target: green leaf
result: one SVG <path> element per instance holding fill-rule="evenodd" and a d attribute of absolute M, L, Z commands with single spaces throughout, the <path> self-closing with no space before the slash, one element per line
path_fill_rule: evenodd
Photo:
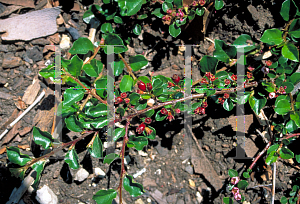
<path fill-rule="evenodd" d="M 114 63 L 114 76 L 118 76 L 122 73 L 125 66 L 124 62 L 122 60 L 118 59 L 119 60 L 115 60 Z"/>
<path fill-rule="evenodd" d="M 289 21 L 290 19 L 294 18 L 294 17 L 298 11 L 298 9 L 294 2 L 291 0 L 287 0 L 283 2 L 282 5 L 280 12 L 281 15 L 285 21 Z"/>
<path fill-rule="evenodd" d="M 167 116 L 168 115 L 163 115 L 159 112 L 161 111 L 157 111 L 156 115 L 155 116 L 155 120 L 158 121 L 163 121 Z"/>
<path fill-rule="evenodd" d="M 119 128 L 115 129 L 115 134 L 113 140 L 115 142 L 120 138 L 124 136 L 125 136 L 125 132 L 126 134 L 125 129 L 126 128 Z"/>
<path fill-rule="evenodd" d="M 135 55 L 137 56 L 133 56 L 129 58 L 129 63 L 133 71 L 136 71 L 140 70 L 140 69 L 148 64 L 148 60 L 142 55 Z"/>
<path fill-rule="evenodd" d="M 89 64 L 85 64 L 83 67 L 83 69 L 88 76 L 93 77 L 98 77 L 102 70 L 103 69 L 103 65 L 101 61 L 94 59 L 93 58 Z"/>
<path fill-rule="evenodd" d="M 247 179 L 248 178 L 250 178 L 249 172 L 244 172 L 243 175 L 243 177 Z"/>
<path fill-rule="evenodd" d="M 79 101 L 83 99 L 84 93 L 85 93 L 83 89 L 72 89 L 71 88 L 67 89 L 64 93 L 64 100 L 63 102 L 64 106 L 70 106 Z"/>
<path fill-rule="evenodd" d="M 233 177 L 237 177 L 238 176 L 238 172 L 237 171 L 233 169 L 229 169 L 228 171 L 228 175 L 232 178 Z"/>
<path fill-rule="evenodd" d="M 264 107 L 267 101 L 265 97 L 261 96 L 259 98 L 253 97 L 255 96 L 250 96 L 249 99 L 249 103 L 251 107 L 258 116 L 260 114 L 260 110 Z"/>
<path fill-rule="evenodd" d="M 248 182 L 245 180 L 240 180 L 237 185 L 238 188 L 242 190 L 245 190 L 248 185 Z"/>
<path fill-rule="evenodd" d="M 169 32 L 172 37 L 176 38 L 181 32 L 181 28 L 176 26 L 175 23 L 175 22 L 169 26 Z"/>
<path fill-rule="evenodd" d="M 119 24 L 123 24 L 123 22 L 122 18 L 118 16 L 114 16 L 114 22 Z"/>
<path fill-rule="evenodd" d="M 65 118 L 65 122 L 68 129 L 74 132 L 81 132 L 83 129 L 83 127 L 81 123 L 76 119 L 74 115 L 72 115 L 67 118 Z"/>
<path fill-rule="evenodd" d="M 213 52 L 213 56 L 219 60 L 225 62 L 225 63 L 229 63 L 229 60 L 234 58 L 236 55 L 237 51 L 235 47 L 233 46 L 227 45 L 224 41 L 215 39 L 215 51 Z"/>
<path fill-rule="evenodd" d="M 134 181 L 133 182 L 133 177 L 130 175 L 126 175 L 124 178 L 123 185 L 125 190 L 129 192 L 129 193 L 132 197 L 136 197 L 141 195 L 144 194 L 144 190 L 142 185 Z"/>
<path fill-rule="evenodd" d="M 240 104 L 244 104 L 248 101 L 250 94 L 251 93 L 246 91 L 243 95 L 238 94 L 237 103 Z"/>
<path fill-rule="evenodd" d="M 135 147 L 137 151 L 138 150 L 142 150 L 144 147 L 144 146 L 148 145 L 148 139 L 146 137 L 140 136 L 136 137 L 133 135 L 132 134 L 129 138 L 129 140 L 127 144 L 128 147 Z"/>
<path fill-rule="evenodd" d="M 41 145 L 44 149 L 48 149 L 51 145 L 51 143 L 55 140 L 52 137 L 52 135 L 46 131 L 42 131 L 37 127 L 33 127 L 33 135 L 34 141 L 37 145 Z"/>
<path fill-rule="evenodd" d="M 42 173 L 43 170 L 46 163 L 47 162 L 42 160 L 40 161 L 39 161 L 35 163 L 32 166 L 32 170 L 33 168 L 36 172 L 37 173 L 36 178 L 33 184 L 32 185 L 34 189 L 37 189 Z"/>
<path fill-rule="evenodd" d="M 223 108 L 228 111 L 231 111 L 232 110 L 234 106 L 231 100 L 230 99 L 226 99 L 223 104 Z"/>
<path fill-rule="evenodd" d="M 137 35 L 140 35 L 141 33 L 142 28 L 140 28 L 142 27 L 138 24 L 137 23 L 133 29 L 133 33 Z"/>
<path fill-rule="evenodd" d="M 89 151 L 91 155 L 95 158 L 102 158 L 103 156 L 103 147 L 102 142 L 99 137 L 98 134 L 97 135 L 94 140 L 92 144 L 89 148 Z"/>
<path fill-rule="evenodd" d="M 70 62 L 70 64 L 68 64 L 67 69 L 70 74 L 75 77 L 81 76 L 80 75 L 81 69 L 83 65 L 83 61 L 76 55 L 74 56 L 73 56 Z"/>
<path fill-rule="evenodd" d="M 146 76 L 142 76 L 138 77 L 138 82 L 139 80 L 144 82 L 145 84 L 150 83 L 151 83 L 151 80 Z"/>
<path fill-rule="evenodd" d="M 300 73 L 298 72 L 294 72 L 296 73 L 293 73 L 290 77 L 291 82 L 295 85 L 300 82 Z"/>
<path fill-rule="evenodd" d="M 286 204 L 288 201 L 288 199 L 284 196 L 282 197 L 281 197 L 280 201 L 282 204 Z"/>
<path fill-rule="evenodd" d="M 289 149 L 286 147 L 282 147 L 279 152 L 281 158 L 284 159 L 290 159 L 294 157 L 294 153 Z"/>
<path fill-rule="evenodd" d="M 103 161 L 103 164 L 107 164 L 105 163 L 110 164 L 115 160 L 115 159 L 119 157 L 119 154 L 111 153 L 107 155 L 106 155 Z"/>
<path fill-rule="evenodd" d="M 174 0 L 174 5 L 178 8 L 182 8 L 183 6 L 182 0 Z"/>
<path fill-rule="evenodd" d="M 158 96 L 162 94 L 163 92 L 163 88 L 161 87 L 157 88 L 156 87 L 153 91 L 153 94 L 156 96 Z"/>
<path fill-rule="evenodd" d="M 139 99 L 140 99 L 140 95 L 136 93 L 131 93 L 129 97 L 130 100 L 130 104 L 135 105 L 136 105 Z"/>
<path fill-rule="evenodd" d="M 108 33 L 104 38 L 105 39 L 105 43 L 106 45 L 110 45 L 114 46 L 114 53 L 117 54 L 122 53 L 127 51 L 128 49 L 124 44 L 123 40 L 117 35 L 112 33 Z M 105 46 L 104 48 L 104 52 L 107 54 L 111 54 L 113 53 L 108 53 L 107 47 L 109 46 Z"/>
<path fill-rule="evenodd" d="M 107 125 L 108 122 L 107 117 L 98 117 L 100 118 L 93 119 L 93 122 L 92 120 L 91 124 L 94 128 L 98 129 L 102 128 Z"/>
<path fill-rule="evenodd" d="M 224 4 L 223 0 L 215 0 L 215 9 L 218 10 L 222 9 L 224 5 Z"/>
<path fill-rule="evenodd" d="M 95 105 L 97 106 L 92 106 L 88 108 L 87 109 L 85 113 L 86 113 L 86 115 L 93 117 L 97 117 L 107 115 L 107 105 L 106 105 L 102 103 L 100 104 Z"/>
<path fill-rule="evenodd" d="M 290 110 L 290 105 L 289 101 L 285 99 L 282 99 L 278 101 L 276 105 L 275 103 L 275 109 L 274 109 L 276 113 L 280 115 L 284 115 L 288 113 Z"/>
<path fill-rule="evenodd" d="M 100 79 L 95 82 L 95 86 L 96 90 L 97 93 L 100 97 L 105 98 L 107 94 L 106 91 L 107 84 L 107 80 L 106 78 L 102 78 Z"/>
<path fill-rule="evenodd" d="M 167 13 L 167 10 L 170 9 L 171 9 L 172 11 L 173 7 L 172 3 L 165 1 L 162 5 L 162 10 Z"/>
<path fill-rule="evenodd" d="M 24 180 L 25 174 L 28 168 L 20 167 L 22 168 L 9 168 L 9 170 L 11 173 L 11 175 L 17 178 L 19 178 L 23 180 Z"/>
<path fill-rule="evenodd" d="M 300 154 L 296 154 L 298 155 L 295 155 L 295 158 L 298 163 L 300 163 Z"/>
<path fill-rule="evenodd" d="M 279 156 L 273 156 L 278 154 L 274 151 L 272 151 L 268 156 L 266 159 L 266 161 L 265 161 L 267 165 L 271 165 L 273 163 L 277 161 L 278 157 Z"/>
<path fill-rule="evenodd" d="M 296 62 L 299 62 L 299 52 L 296 46 L 290 42 L 289 42 L 283 46 L 282 50 L 282 54 L 284 57 Z"/>
<path fill-rule="evenodd" d="M 7 151 L 7 156 L 10 162 L 12 162 L 12 163 L 20 165 L 20 166 L 24 166 L 27 162 L 31 160 L 31 159 L 28 155 L 24 154 L 21 153 L 19 148 L 15 147 L 11 146 L 13 147 L 10 147 L 6 149 Z"/>
<path fill-rule="evenodd" d="M 120 14 L 123 16 L 131 16 L 135 14 L 140 10 L 142 5 L 144 2 L 144 0 L 118 0 L 118 5 L 121 10 Z"/>
<path fill-rule="evenodd" d="M 146 112 L 145 113 L 146 117 L 152 117 L 150 116 L 154 115 L 155 112 L 154 109 L 152 109 Z"/>
<path fill-rule="evenodd" d="M 200 16 L 202 16 L 205 12 L 205 8 L 203 7 L 201 8 L 197 8 L 196 10 L 196 14 Z"/>
<path fill-rule="evenodd" d="M 274 44 L 278 45 L 283 42 L 282 33 L 279 29 L 273 28 L 274 29 L 269 29 L 264 32 L 263 35 L 260 40 L 261 41 L 265 43 L 267 43 L 271 45 L 275 45 Z"/>
<path fill-rule="evenodd" d="M 116 198 L 117 194 L 117 191 L 113 189 L 110 189 L 106 190 L 101 190 L 96 193 L 93 197 L 93 200 L 95 200 L 97 204 L 110 204 L 112 203 L 114 198 Z"/>
<path fill-rule="evenodd" d="M 101 32 L 106 33 L 106 32 L 111 33 L 113 33 L 113 28 L 111 24 L 112 23 L 105 23 L 101 25 L 101 29 L 100 27 Z"/>
<path fill-rule="evenodd" d="M 71 169 L 77 169 L 79 168 L 78 157 L 78 156 L 74 148 L 74 146 L 72 149 L 68 151 L 64 159 L 67 164 L 68 164 Z"/>
<path fill-rule="evenodd" d="M 87 38 L 83 37 L 81 37 L 77 39 L 73 44 L 73 45 L 69 51 L 69 53 L 73 55 L 76 54 L 86 54 L 90 51 L 92 51 L 94 50 L 94 46 L 92 42 Z"/>
<path fill-rule="evenodd" d="M 277 150 L 279 146 L 279 144 L 275 144 L 271 146 L 270 146 L 268 150 L 267 149 L 267 154 L 269 154 L 273 151 L 277 151 Z"/>
<path fill-rule="evenodd" d="M 162 18 L 164 15 L 162 9 L 163 8 L 157 8 L 150 14 L 152 14 L 158 17 L 158 18 Z"/>
<path fill-rule="evenodd" d="M 120 83 L 120 90 L 122 93 L 125 92 L 130 92 L 133 88 L 133 81 L 132 77 L 128 75 L 124 75 Z"/>
<path fill-rule="evenodd" d="M 220 61 L 215 57 L 211 57 L 213 56 L 204 55 L 206 56 L 203 56 L 199 64 L 200 65 L 200 69 L 203 73 L 210 72 L 213 74 L 215 74 L 216 70 L 216 66 L 218 65 L 218 61 Z"/>
<path fill-rule="evenodd" d="M 100 6 L 95 4 L 94 4 L 90 6 L 88 10 L 88 11 L 85 12 L 83 16 L 83 21 L 88 24 L 89 24 L 92 19 L 96 17 L 95 16 L 93 12 L 94 11 L 98 11 L 102 10 Z"/>
<path fill-rule="evenodd" d="M 291 35 L 291 37 L 298 38 L 300 38 L 300 18 L 296 18 L 298 19 L 294 19 L 291 24 L 289 28 L 289 35 Z"/>
<path fill-rule="evenodd" d="M 55 76 L 55 66 L 53 65 L 49 65 L 48 67 L 43 69 L 40 71 L 39 72 L 39 73 L 42 77 L 48 79 L 46 78 L 52 77 L 54 80 Z"/>
<path fill-rule="evenodd" d="M 224 197 L 223 200 L 224 203 L 227 204 L 233 204 L 234 203 L 232 199 L 233 198 L 228 197 Z"/>

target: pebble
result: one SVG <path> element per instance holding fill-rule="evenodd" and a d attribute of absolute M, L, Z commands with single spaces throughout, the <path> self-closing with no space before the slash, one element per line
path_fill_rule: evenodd
<path fill-rule="evenodd" d="M 195 182 L 191 179 L 189 179 L 189 184 L 191 188 L 195 188 Z"/>
<path fill-rule="evenodd" d="M 89 175 L 88 170 L 87 172 L 84 168 L 80 168 L 77 172 L 75 176 L 74 180 L 81 182 L 88 178 Z"/>
<path fill-rule="evenodd" d="M 143 168 L 143 169 L 134 174 L 133 173 L 133 178 L 136 178 L 141 175 L 145 172 L 146 172 L 146 168 Z"/>
<path fill-rule="evenodd" d="M 37 38 L 39 39 L 35 39 L 31 41 L 31 44 L 36 45 L 46 45 L 50 44 L 50 41 L 44 38 Z"/>
<path fill-rule="evenodd" d="M 138 47 L 134 49 L 137 54 L 142 54 L 143 53 L 143 49 L 140 47 Z"/>
<path fill-rule="evenodd" d="M 46 185 L 44 185 L 41 189 L 37 190 L 36 195 L 36 200 L 41 204 L 56 204 L 58 203 L 58 199 L 57 197 L 50 188 Z"/>
<path fill-rule="evenodd" d="M 33 46 L 35 47 L 28 48 L 26 51 L 26 55 L 29 56 L 27 57 L 33 60 L 33 62 L 37 62 L 43 59 L 43 55 L 42 53 L 37 46 Z"/>
<path fill-rule="evenodd" d="M 3 59 L 2 67 L 5 68 L 12 68 L 17 67 L 24 64 L 23 60 L 19 57 L 8 57 Z"/>
<path fill-rule="evenodd" d="M 168 203 L 171 204 L 175 204 L 177 200 L 177 194 L 171 194 L 173 195 L 168 195 L 167 198 L 166 197 Z"/>
<path fill-rule="evenodd" d="M 184 200 L 180 199 L 178 200 L 177 200 L 176 204 L 185 204 Z"/>
<path fill-rule="evenodd" d="M 192 175 L 194 173 L 193 168 L 191 165 L 189 165 L 185 167 L 185 171 L 186 171 L 190 174 Z"/>
<path fill-rule="evenodd" d="M 136 203 L 134 204 L 144 204 L 143 200 L 140 198 L 134 202 Z"/>
<path fill-rule="evenodd" d="M 124 157 L 124 161 L 125 165 L 128 165 L 131 161 L 131 159 L 129 155 L 127 155 Z"/>
<path fill-rule="evenodd" d="M 106 174 L 101 168 L 97 167 L 94 169 L 94 171 L 96 176 L 101 177 L 105 177 L 106 175 Z"/>
<path fill-rule="evenodd" d="M 199 191 L 197 191 L 196 196 L 197 201 L 200 203 L 202 202 L 203 198 Z"/>
<path fill-rule="evenodd" d="M 78 30 L 76 28 L 70 27 L 65 29 L 70 33 L 70 34 L 72 37 L 72 38 L 74 41 L 78 39 L 79 37 L 80 39 L 80 34 Z"/>
<path fill-rule="evenodd" d="M 0 76 L 0 84 L 4 84 L 7 83 L 7 78 L 4 78 Z"/>
<path fill-rule="evenodd" d="M 63 49 L 69 49 L 70 47 L 70 39 L 67 35 L 63 34 L 62 37 L 60 44 L 60 48 Z"/>

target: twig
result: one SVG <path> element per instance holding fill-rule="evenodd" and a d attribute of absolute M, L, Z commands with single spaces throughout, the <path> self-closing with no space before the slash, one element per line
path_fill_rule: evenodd
<path fill-rule="evenodd" d="M 267 138 L 258 130 L 256 128 L 256 131 L 263 139 L 267 144 L 269 142 Z"/>
<path fill-rule="evenodd" d="M 24 112 L 9 125 L 9 127 L 7 127 L 7 128 L 0 136 L 0 140 L 4 137 L 11 128 L 26 114 L 41 100 L 44 96 L 45 95 L 45 91 L 42 91 L 42 92 L 38 97 Z"/>
<path fill-rule="evenodd" d="M 118 55 L 121 59 L 125 65 L 127 69 L 127 70 L 129 73 L 133 78 L 135 81 L 137 79 L 135 75 L 133 74 L 132 69 L 131 67 L 130 69 L 130 67 L 126 61 L 121 54 L 118 54 Z"/>
<path fill-rule="evenodd" d="M 274 204 L 275 194 L 275 187 L 276 183 L 275 185 L 276 179 L 276 163 L 277 162 L 273 163 L 273 176 L 272 180 L 273 178 L 272 193 L 271 204 Z"/>
<path fill-rule="evenodd" d="M 260 157 L 268 150 L 271 144 L 271 142 L 268 142 L 268 144 L 266 146 L 259 154 L 254 160 L 250 166 L 249 169 L 252 169 L 255 164 Z"/>

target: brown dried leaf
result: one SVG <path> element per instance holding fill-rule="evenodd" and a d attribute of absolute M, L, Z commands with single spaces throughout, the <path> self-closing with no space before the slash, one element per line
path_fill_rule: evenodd
<path fill-rule="evenodd" d="M 6 152 L 6 146 L 3 146 L 0 150 L 0 155 Z"/>
<path fill-rule="evenodd" d="M 18 145 L 18 148 L 25 150 L 31 147 L 27 144 L 23 144 L 25 145 Z"/>
<path fill-rule="evenodd" d="M 15 102 L 15 104 L 19 110 L 22 110 L 27 108 L 27 107 L 24 101 L 23 102 L 21 98 L 19 95 L 18 101 Z"/>
<path fill-rule="evenodd" d="M 0 0 L 1 3 L 13 5 L 24 6 L 24 7 L 35 8 L 34 1 L 32 0 Z"/>
<path fill-rule="evenodd" d="M 31 105 L 34 101 L 35 100 L 38 93 L 40 89 L 40 87 L 39 80 L 34 79 L 33 82 L 33 84 L 29 86 L 28 87 L 26 90 L 24 96 L 23 94 L 22 102 L 23 100 L 26 104 Z"/>

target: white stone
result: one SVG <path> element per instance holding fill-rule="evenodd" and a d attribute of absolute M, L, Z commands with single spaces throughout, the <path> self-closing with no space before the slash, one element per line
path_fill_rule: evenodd
<path fill-rule="evenodd" d="M 141 175 L 145 172 L 146 172 L 146 168 L 143 168 L 143 169 L 134 174 L 133 173 L 133 178 L 136 178 Z"/>
<path fill-rule="evenodd" d="M 63 34 L 62 37 L 60 44 L 60 48 L 63 49 L 69 49 L 71 47 L 70 44 L 70 37 L 69 39 L 68 35 Z"/>
<path fill-rule="evenodd" d="M 128 165 L 130 163 L 131 159 L 129 155 L 127 155 L 124 157 L 124 161 L 125 165 Z"/>
<path fill-rule="evenodd" d="M 136 203 L 134 204 L 144 204 L 143 200 L 140 198 L 134 202 Z"/>
<path fill-rule="evenodd" d="M 106 174 L 101 168 L 97 167 L 94 169 L 94 171 L 96 176 L 103 177 L 107 176 L 106 175 Z"/>
<path fill-rule="evenodd" d="M 199 191 L 197 191 L 196 196 L 197 201 L 200 203 L 202 202 L 203 198 Z"/>
<path fill-rule="evenodd" d="M 138 154 L 144 157 L 148 156 L 148 154 L 146 152 L 142 151 L 138 151 Z"/>
<path fill-rule="evenodd" d="M 89 175 L 89 174 L 84 168 L 80 168 L 77 172 L 75 176 L 74 180 L 81 182 L 85 180 Z"/>
<path fill-rule="evenodd" d="M 36 200 L 41 204 L 56 204 L 58 203 L 58 199 L 57 197 L 50 188 L 46 185 L 44 185 L 41 189 L 37 190 L 36 195 Z"/>
<path fill-rule="evenodd" d="M 147 198 L 147 202 L 150 203 L 153 201 L 149 198 Z"/>

